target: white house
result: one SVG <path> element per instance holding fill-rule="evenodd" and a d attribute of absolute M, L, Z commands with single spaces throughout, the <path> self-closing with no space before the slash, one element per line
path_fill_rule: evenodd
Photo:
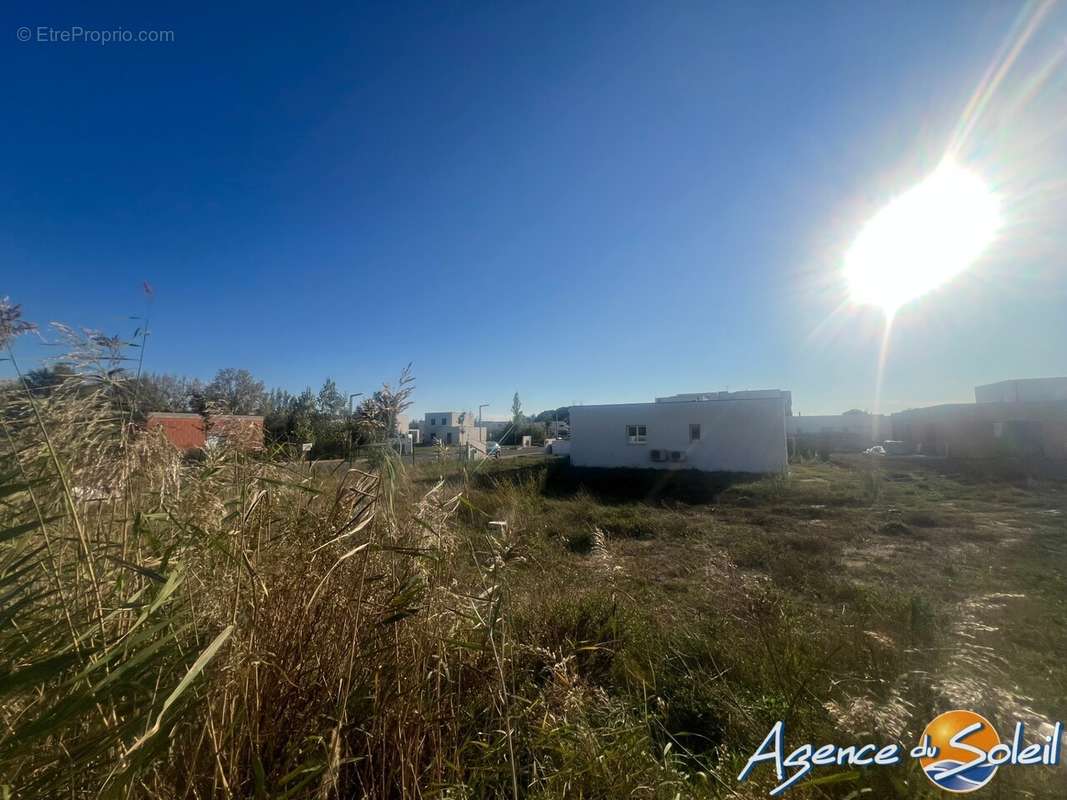
<path fill-rule="evenodd" d="M 654 403 L 578 406 L 570 407 L 571 435 L 570 456 L 572 465 L 584 467 L 617 467 L 765 473 L 786 471 L 787 467 L 786 417 L 790 401 L 790 394 L 777 389 L 757 392 L 731 393 L 721 392 L 658 398 Z"/>
<path fill-rule="evenodd" d="M 421 429 L 422 441 L 432 443 L 435 439 L 447 445 L 464 445 L 468 444 L 481 445 L 483 450 L 486 441 L 485 428 L 476 426 L 476 417 L 470 412 L 447 411 L 425 413 Z"/>

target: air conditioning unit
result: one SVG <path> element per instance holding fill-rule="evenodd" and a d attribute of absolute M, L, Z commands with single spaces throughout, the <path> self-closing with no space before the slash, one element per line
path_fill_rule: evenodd
<path fill-rule="evenodd" d="M 666 451 L 658 449 L 650 449 L 650 457 L 651 461 L 657 462 L 666 461 L 668 456 Z"/>
<path fill-rule="evenodd" d="M 681 462 L 686 460 L 686 453 L 683 451 L 670 451 L 670 461 L 675 462 Z"/>

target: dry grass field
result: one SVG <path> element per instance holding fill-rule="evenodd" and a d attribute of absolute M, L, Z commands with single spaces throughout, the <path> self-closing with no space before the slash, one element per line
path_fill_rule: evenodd
<path fill-rule="evenodd" d="M 159 436 L 138 432 L 122 409 L 124 387 L 105 372 L 77 375 L 43 393 L 5 392 L 0 459 L 0 794 L 16 798 L 716 798 L 765 796 L 775 782 L 769 768 L 738 785 L 736 775 L 775 721 L 786 720 L 791 743 L 913 742 L 935 712 L 959 706 L 984 712 L 1004 729 L 1020 718 L 1035 729 L 1067 715 L 1067 639 L 1064 635 L 1067 484 L 1016 471 L 934 461 L 854 458 L 794 465 L 788 478 L 579 471 L 536 456 L 466 467 L 452 462 L 406 466 L 385 455 L 364 470 L 313 471 L 220 445 L 197 460 L 184 458 Z M 938 795 L 914 766 L 860 771 L 822 769 L 789 794 L 801 798 L 932 798 Z M 991 797 L 1060 797 L 1063 775 L 1032 768 L 1001 770 Z"/>
<path fill-rule="evenodd" d="M 1007 731 L 1021 719 L 1036 735 L 1067 715 L 1067 482 L 1034 479 L 1015 467 L 907 458 L 873 460 L 858 456 L 792 466 L 790 477 L 734 481 L 724 488 L 652 483 L 641 498 L 640 488 L 620 476 L 588 475 L 601 493 L 573 487 L 582 477 L 553 478 L 552 469 L 493 478 L 491 489 L 471 490 L 469 502 L 487 517 L 506 517 L 533 553 L 517 580 L 542 617 L 566 619 L 583 603 L 587 617 L 603 616 L 603 632 L 572 635 L 570 656 L 598 663 L 597 669 L 655 699 L 660 738 L 718 777 L 711 794 L 733 795 L 735 776 L 775 719 L 786 719 L 801 741 L 917 741 L 926 722 L 938 712 L 958 707 L 978 709 Z M 927 796 L 925 778 L 899 768 L 856 775 L 851 788 L 874 787 L 877 796 Z M 1056 796 L 1052 771 L 1001 770 L 1002 796 Z M 828 788 L 793 789 L 793 795 L 823 796 Z"/>

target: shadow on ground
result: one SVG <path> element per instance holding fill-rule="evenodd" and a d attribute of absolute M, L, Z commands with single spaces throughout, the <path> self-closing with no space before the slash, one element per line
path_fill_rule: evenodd
<path fill-rule="evenodd" d="M 705 472 L 691 469 L 673 470 L 574 467 L 564 460 L 554 462 L 533 464 L 514 469 L 489 472 L 478 476 L 476 486 L 487 488 L 505 481 L 518 483 L 541 481 L 543 496 L 561 499 L 571 498 L 584 490 L 605 504 L 672 501 L 690 504 L 715 503 L 724 491 L 739 483 L 752 481 L 760 477 L 749 473 Z"/>

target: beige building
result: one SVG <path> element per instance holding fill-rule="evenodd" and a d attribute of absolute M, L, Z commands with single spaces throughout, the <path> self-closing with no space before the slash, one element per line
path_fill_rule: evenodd
<path fill-rule="evenodd" d="M 486 441 L 486 429 L 476 425 L 476 417 L 470 412 L 445 411 L 447 412 L 430 412 L 425 414 L 421 428 L 422 441 L 428 443 L 439 441 L 446 445 L 480 445 L 483 449 Z"/>

